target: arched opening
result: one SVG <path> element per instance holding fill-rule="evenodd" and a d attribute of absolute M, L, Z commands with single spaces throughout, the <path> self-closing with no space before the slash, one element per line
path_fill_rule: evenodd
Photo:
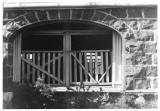
<path fill-rule="evenodd" d="M 122 53 L 122 41 L 120 36 L 114 31 L 109 28 L 100 26 L 94 24 L 83 22 L 71 21 L 73 22 L 63 21 L 58 21 L 53 23 L 47 24 L 38 25 L 33 27 L 27 28 L 22 30 L 19 35 L 14 41 L 15 43 L 15 52 L 17 52 L 16 50 L 20 50 L 18 55 L 15 53 L 15 58 L 19 55 L 20 55 L 21 60 L 19 60 L 20 64 L 20 75 L 19 80 L 23 83 L 27 82 L 34 83 L 37 79 L 39 77 L 43 78 L 45 83 L 49 84 L 71 86 L 80 85 L 85 84 L 83 85 L 105 86 L 112 87 L 115 82 L 120 82 L 122 79 L 121 73 Z M 18 49 L 18 47 L 22 47 Z"/>

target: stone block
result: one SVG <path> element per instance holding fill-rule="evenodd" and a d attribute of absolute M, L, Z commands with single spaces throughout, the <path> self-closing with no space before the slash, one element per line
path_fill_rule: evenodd
<path fill-rule="evenodd" d="M 30 23 L 34 23 L 39 21 L 38 20 L 35 14 L 35 12 L 29 12 L 31 13 L 27 13 L 25 16 Z"/>
<path fill-rule="evenodd" d="M 19 29 L 20 27 L 21 29 L 21 25 L 18 24 L 14 21 L 9 22 L 6 26 L 6 30 L 13 33 L 15 31 Z M 18 23 L 19 23 L 19 22 L 18 21 Z M 6 31 L 5 30 L 5 32 L 6 32 Z"/>
<path fill-rule="evenodd" d="M 132 59 L 132 65 L 143 65 L 141 64 L 146 65 L 151 65 L 152 63 L 152 55 L 150 54 L 145 54 L 145 55 L 141 52 L 136 52 L 132 57 L 131 61 Z"/>
<path fill-rule="evenodd" d="M 156 100 L 156 95 L 154 94 L 144 94 L 143 96 L 146 101 L 152 101 Z"/>
<path fill-rule="evenodd" d="M 17 18 L 14 20 L 14 22 L 22 27 L 23 26 L 27 25 L 28 23 L 24 17 L 25 16 L 21 16 Z"/>
<path fill-rule="evenodd" d="M 137 50 L 139 46 L 140 45 L 135 42 L 130 42 L 129 40 L 126 44 L 125 51 L 131 54 L 132 52 L 133 54 L 136 50 L 137 52 Z"/>
<path fill-rule="evenodd" d="M 90 20 L 93 15 L 94 11 L 93 9 L 88 9 L 84 10 L 82 18 L 84 20 Z"/>
<path fill-rule="evenodd" d="M 146 78 L 147 74 L 147 68 L 146 67 L 142 67 L 141 70 L 134 75 L 134 78 L 142 78 L 140 79 L 145 78 Z"/>
<path fill-rule="evenodd" d="M 127 65 L 125 69 L 126 69 L 125 73 L 127 74 L 125 75 L 135 75 L 140 72 L 143 68 L 144 67 L 136 66 Z"/>
<path fill-rule="evenodd" d="M 69 9 L 65 10 L 67 9 L 63 10 L 59 10 L 60 15 L 60 19 L 70 19 L 70 10 Z"/>
<path fill-rule="evenodd" d="M 138 30 L 139 28 L 139 24 L 137 20 L 130 20 L 126 21 L 127 24 L 135 30 Z"/>
<path fill-rule="evenodd" d="M 121 33 L 129 31 L 128 30 L 128 26 L 124 23 L 123 23 L 120 25 L 119 26 L 117 30 L 121 32 Z M 116 27 L 115 26 L 115 28 L 116 28 Z"/>
<path fill-rule="evenodd" d="M 157 20 L 141 20 L 140 22 L 139 20 L 140 26 L 140 28 L 144 30 L 148 29 L 153 30 L 157 29 Z"/>
<path fill-rule="evenodd" d="M 43 21 L 48 20 L 46 11 L 37 11 L 37 15 L 40 21 Z"/>
<path fill-rule="evenodd" d="M 137 8 L 135 7 L 133 8 L 128 8 L 128 17 L 131 18 L 142 18 L 142 9 L 138 7 Z"/>
<path fill-rule="evenodd" d="M 48 10 L 48 11 L 50 18 L 50 19 L 54 20 L 59 18 L 58 15 L 58 10 Z"/>
<path fill-rule="evenodd" d="M 111 14 L 112 8 L 107 8 L 105 9 L 101 9 L 99 10 L 107 13 L 107 14 Z"/>
<path fill-rule="evenodd" d="M 3 38 L 6 38 L 4 39 L 6 43 L 7 41 L 8 43 L 8 37 L 9 37 L 14 33 L 11 31 L 6 30 L 4 31 L 3 32 Z"/>
<path fill-rule="evenodd" d="M 135 88 L 134 83 L 134 78 L 132 77 L 126 77 L 125 80 L 125 86 L 126 90 L 134 90 L 134 86 Z"/>
<path fill-rule="evenodd" d="M 137 78 L 139 79 L 135 79 L 135 89 L 149 89 L 150 87 L 150 81 L 146 79 L 141 79 Z"/>
<path fill-rule="evenodd" d="M 6 13 L 7 13 L 7 17 L 8 19 L 12 19 L 24 14 L 25 14 L 25 10 L 7 10 L 3 12 Z"/>
<path fill-rule="evenodd" d="M 96 13 L 92 19 L 94 21 L 102 21 L 106 15 L 105 14 L 98 11 L 96 11 Z"/>
<path fill-rule="evenodd" d="M 129 30 L 124 37 L 126 40 L 134 40 L 135 38 L 134 33 L 130 30 Z"/>
<path fill-rule="evenodd" d="M 73 10 L 72 11 L 72 19 L 78 19 L 78 21 L 81 17 L 82 11 L 84 10 L 79 9 L 75 9 Z"/>
<path fill-rule="evenodd" d="M 137 35 L 136 40 L 139 41 L 154 41 L 154 32 L 150 31 L 136 31 L 135 34 Z"/>
<path fill-rule="evenodd" d="M 127 17 L 126 8 L 113 8 L 111 12 L 112 15 L 117 17 L 120 18 L 126 18 Z"/>
<path fill-rule="evenodd" d="M 153 64 L 158 64 L 158 61 L 157 54 L 155 54 L 152 56 L 153 60 Z"/>
<path fill-rule="evenodd" d="M 157 43 L 149 43 L 147 44 L 146 45 L 144 51 L 147 53 L 156 53 L 157 51 Z"/>
<path fill-rule="evenodd" d="M 113 23 L 117 21 L 116 18 L 112 17 L 114 16 L 108 15 L 109 16 L 105 17 L 104 22 L 105 24 L 110 25 L 115 24 Z"/>
<path fill-rule="evenodd" d="M 148 8 L 144 8 L 144 14 L 145 18 L 157 18 L 157 7 L 152 7 Z"/>
<path fill-rule="evenodd" d="M 156 79 L 154 79 L 153 84 L 153 89 L 157 89 L 158 87 L 158 80 Z"/>
<path fill-rule="evenodd" d="M 146 69 L 146 73 L 147 77 L 157 77 L 158 75 L 158 71 L 157 66 L 148 66 Z"/>

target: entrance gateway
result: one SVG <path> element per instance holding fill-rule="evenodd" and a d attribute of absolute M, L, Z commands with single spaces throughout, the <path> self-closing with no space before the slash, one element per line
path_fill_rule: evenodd
<path fill-rule="evenodd" d="M 51 84 L 57 86 L 75 86 L 79 85 L 83 82 L 84 85 L 102 86 L 106 86 L 111 87 L 116 76 L 112 74 L 116 72 L 115 68 L 119 68 L 118 64 L 120 64 L 121 60 L 121 50 L 116 50 L 121 48 L 121 41 L 120 37 L 114 36 L 113 30 L 107 29 L 107 30 L 100 27 L 94 25 L 74 22 L 67 23 L 67 22 L 56 23 L 35 27 L 22 31 L 19 35 L 14 41 L 15 44 L 21 44 L 21 70 L 20 68 L 21 74 L 21 83 L 35 83 L 38 77 L 43 78 L 46 84 Z M 116 74 L 117 78 L 121 78 L 119 74 Z"/>

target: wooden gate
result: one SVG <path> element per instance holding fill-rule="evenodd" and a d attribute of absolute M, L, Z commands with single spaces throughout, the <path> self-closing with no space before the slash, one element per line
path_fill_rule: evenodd
<path fill-rule="evenodd" d="M 63 51 L 23 51 L 21 57 L 21 76 L 22 77 L 21 80 L 22 83 L 27 83 L 25 82 L 34 83 L 36 81 L 37 81 L 38 76 L 39 77 L 43 78 L 44 82 L 48 84 L 63 84 L 64 78 L 65 80 L 63 73 Z"/>
<path fill-rule="evenodd" d="M 86 50 L 88 51 L 72 51 L 71 54 L 71 70 L 70 81 L 72 85 L 80 85 L 82 81 L 85 85 L 111 85 L 112 80 L 111 69 L 111 51 L 109 50 L 94 50 L 96 51 L 90 50 Z"/>

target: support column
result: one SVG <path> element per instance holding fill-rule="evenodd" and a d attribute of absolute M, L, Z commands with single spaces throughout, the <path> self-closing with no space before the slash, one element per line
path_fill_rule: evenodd
<path fill-rule="evenodd" d="M 13 42 L 13 81 L 16 82 L 20 82 L 21 80 L 21 35 L 23 34 L 19 33 L 15 35 L 17 36 L 16 37 Z"/>
<path fill-rule="evenodd" d="M 70 52 L 69 52 L 71 49 L 71 34 L 68 32 L 67 31 L 64 35 L 63 42 L 64 58 L 64 62 L 63 60 L 64 64 L 63 66 L 64 72 L 63 70 L 64 74 L 64 75 L 66 86 L 69 86 L 70 80 L 70 76 L 71 72 L 70 67 L 71 69 L 70 62 L 71 62 L 70 57 Z"/>

